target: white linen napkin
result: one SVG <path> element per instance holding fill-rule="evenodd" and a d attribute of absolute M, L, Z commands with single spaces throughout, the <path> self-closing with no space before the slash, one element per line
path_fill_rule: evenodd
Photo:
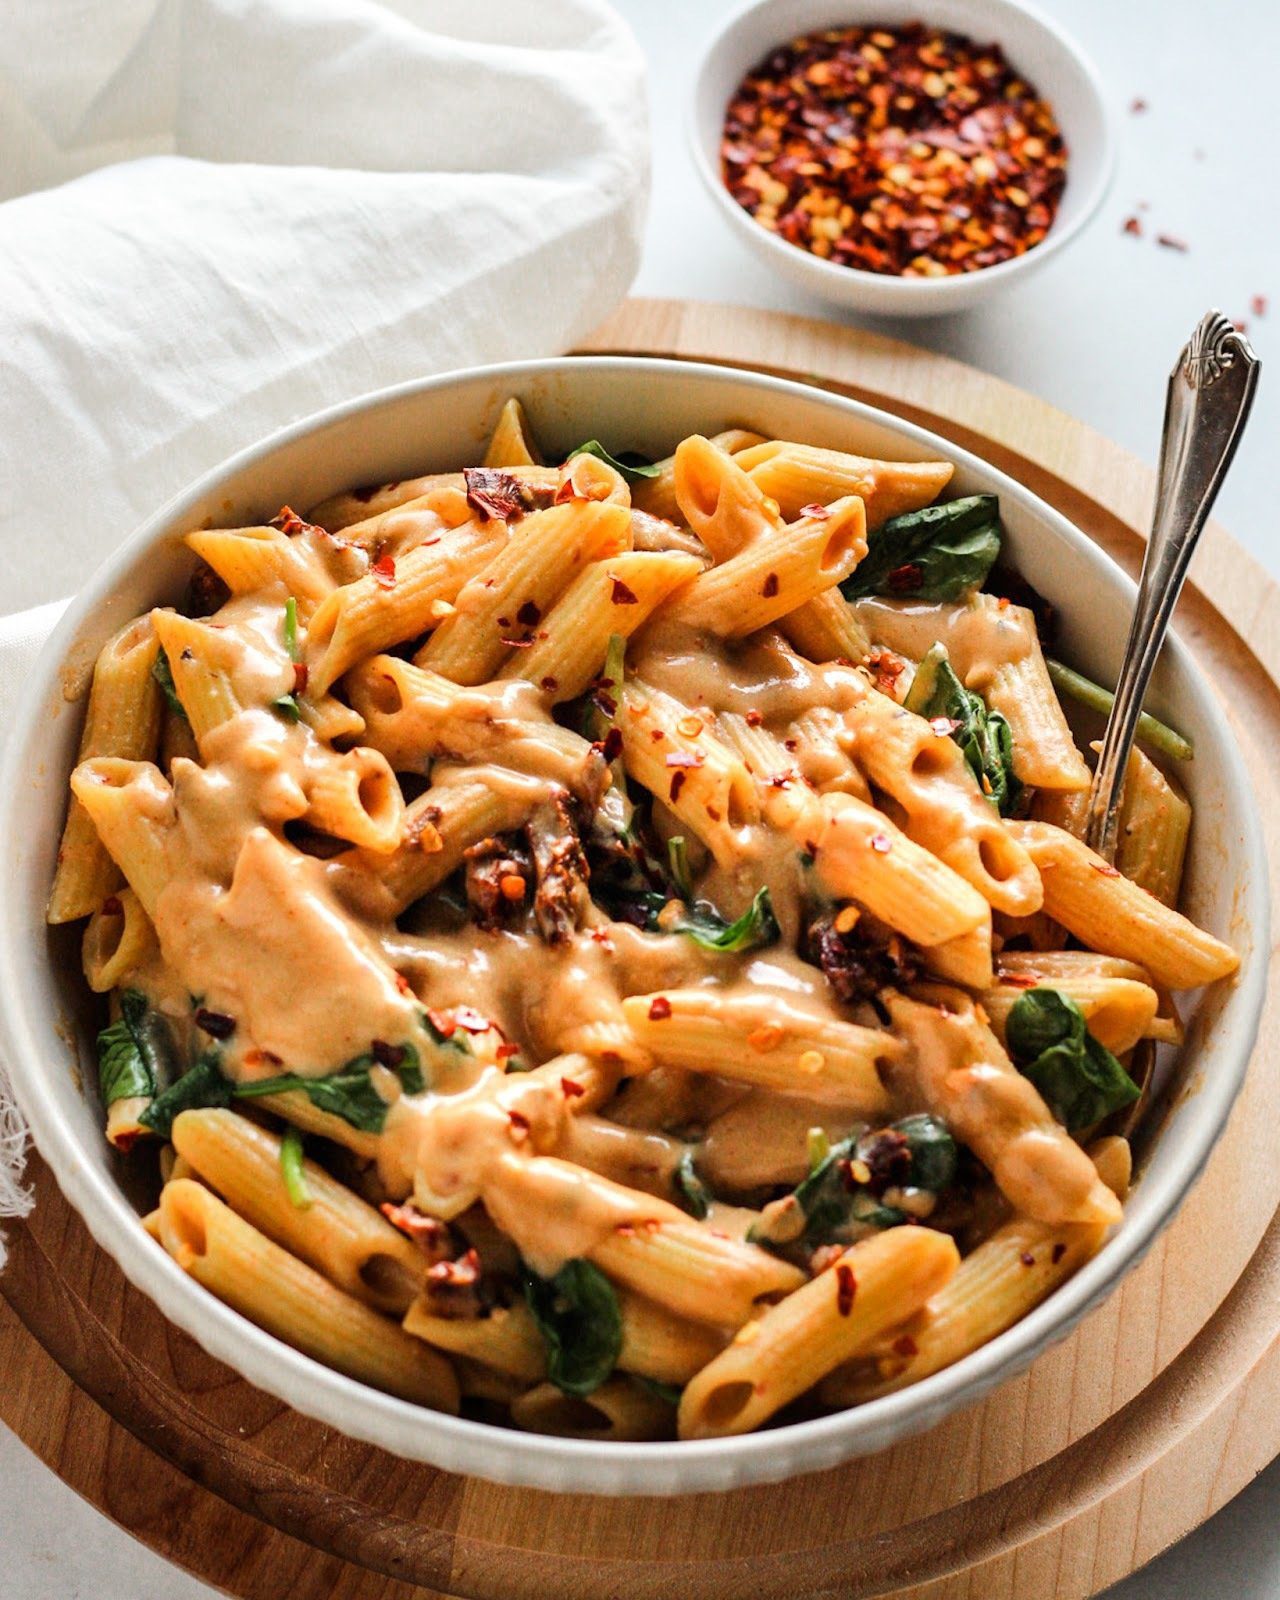
<path fill-rule="evenodd" d="M 144 516 L 218 461 L 280 426 L 342 398 L 434 371 L 567 349 L 623 296 L 637 265 L 649 170 L 642 59 L 627 28 L 603 0 L 48 0 L 28 5 L 0 3 L 0 578 L 9 610 L 67 595 Z M 0 713 L 9 702 L 60 607 L 48 605 L 0 620 Z M 0 1066 L 0 1216 L 21 1214 L 22 1126 Z"/>

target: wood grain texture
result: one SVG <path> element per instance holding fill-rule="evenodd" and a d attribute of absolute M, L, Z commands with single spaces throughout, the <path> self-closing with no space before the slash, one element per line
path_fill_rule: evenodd
<path fill-rule="evenodd" d="M 1280 1450 L 1280 1221 L 1280 1177 L 1267 1144 L 1280 1090 L 1280 1002 L 1270 1002 L 1246 1088 L 1218 1151 L 1175 1224 L 1112 1298 L 1027 1373 L 926 1436 L 879 1456 L 779 1486 L 666 1502 L 568 1498 L 462 1480 L 345 1439 L 249 1386 L 167 1323 L 97 1248 L 36 1160 L 37 1208 L 27 1223 L 10 1227 L 11 1266 L 0 1279 L 0 1416 L 68 1483 L 153 1548 L 236 1596 L 305 1600 L 432 1600 L 436 1596 L 747 1600 L 900 1595 L 917 1600 L 1077 1599 L 1119 1579 L 1216 1510 Z M 671 302 L 632 302 L 593 337 L 589 348 L 717 360 L 815 380 L 928 426 L 993 461 L 1055 505 L 1132 570 L 1137 569 L 1153 477 L 1123 451 L 1031 397 L 961 365 L 872 334 L 773 314 Z M 1177 625 L 1232 701 L 1232 715 L 1259 793 L 1280 784 L 1280 607 L 1275 584 L 1219 530 L 1211 531 L 1181 606 Z M 1280 867 L 1280 818 L 1266 816 L 1273 883 Z"/>

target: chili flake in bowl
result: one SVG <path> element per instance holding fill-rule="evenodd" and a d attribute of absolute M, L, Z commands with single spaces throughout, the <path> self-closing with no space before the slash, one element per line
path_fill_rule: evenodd
<path fill-rule="evenodd" d="M 1067 152 L 1052 109 L 1009 65 L 998 43 L 982 46 L 961 35 L 916 23 L 897 29 L 850 27 L 803 36 L 775 51 L 746 77 L 727 109 L 721 152 L 723 180 L 733 197 L 759 224 L 820 257 L 876 273 L 932 277 L 977 270 L 1019 256 L 1045 239 L 1066 183 Z"/>
<path fill-rule="evenodd" d="M 895 0 L 822 4 L 815 0 L 763 0 L 732 21 L 709 50 L 700 72 L 692 132 L 698 166 L 724 212 L 758 252 L 811 289 L 861 309 L 926 314 L 967 304 L 1052 254 L 1098 208 L 1111 173 L 1109 122 L 1091 66 L 1053 26 L 1010 0 L 932 0 L 925 20 L 915 19 Z M 787 25 L 795 37 L 776 42 Z"/>

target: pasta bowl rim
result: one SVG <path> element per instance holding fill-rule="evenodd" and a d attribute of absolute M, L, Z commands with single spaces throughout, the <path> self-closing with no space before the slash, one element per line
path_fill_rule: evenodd
<path fill-rule="evenodd" d="M 943 315 L 976 305 L 1049 262 L 1095 218 L 1111 188 L 1116 168 L 1116 120 L 1096 64 L 1067 29 L 1026 0 L 935 0 L 924 6 L 881 0 L 747 0 L 716 25 L 700 48 L 686 118 L 686 137 L 695 169 L 722 217 L 749 249 L 779 275 L 830 302 L 878 315 L 917 317 Z M 1067 142 L 1078 145 L 1081 130 L 1092 155 L 1092 167 L 1075 175 L 1079 202 L 1073 195 L 1065 217 L 1060 208 L 1042 242 L 1021 255 L 976 271 L 935 278 L 880 274 L 823 259 L 771 232 L 740 206 L 727 191 L 720 173 L 719 134 L 725 106 L 720 104 L 713 141 L 710 136 L 712 107 L 729 61 L 736 63 L 734 81 L 776 46 L 813 29 L 919 20 L 972 33 L 978 29 L 966 19 L 981 12 L 982 35 L 1008 48 L 1010 28 L 1048 55 L 1030 76 L 1057 113 L 1065 88 L 1075 90 L 1076 131 Z M 1073 156 L 1068 150 L 1068 189 L 1073 181 Z M 794 17 L 791 21 L 764 22 L 780 13 Z M 1010 54 L 1019 58 L 1025 51 L 1016 44 Z M 886 9 L 904 14 L 884 17 Z"/>
<path fill-rule="evenodd" d="M 146 1234 L 120 1181 L 85 1157 L 84 1140 L 58 1112 L 55 1076 L 69 1069 L 38 1042 L 36 1023 L 54 1026 L 32 998 L 52 960 L 27 905 L 47 868 L 20 827 L 21 799 L 51 737 L 49 707 L 60 701 L 82 630 L 144 558 L 191 524 L 191 509 L 287 449 L 345 424 L 477 381 L 510 392 L 533 380 L 570 384 L 582 373 L 726 387 L 728 410 L 763 395 L 803 400 L 865 425 L 890 429 L 913 447 L 945 456 L 1054 529 L 1094 572 L 1132 598 L 1133 582 L 1078 530 L 1026 488 L 971 453 L 874 407 L 776 377 L 708 364 L 634 357 L 553 357 L 463 370 L 376 391 L 304 419 L 241 451 L 166 504 L 101 565 L 46 641 L 16 714 L 0 777 L 0 827 L 13 843 L 12 891 L 0 906 L 0 981 L 10 1001 L 0 1016 L 0 1035 L 18 1102 L 63 1193 L 131 1283 L 213 1356 L 310 1417 L 399 1456 L 512 1485 L 563 1492 L 657 1495 L 730 1489 L 818 1470 L 889 1446 L 977 1400 L 1071 1331 L 1145 1254 L 1197 1179 L 1228 1118 L 1253 1050 L 1265 987 L 1269 916 L 1266 863 L 1253 788 L 1226 721 L 1210 758 L 1221 761 L 1239 804 L 1241 882 L 1236 897 L 1250 943 L 1234 986 L 1230 1035 L 1210 1052 L 1218 1057 L 1194 1098 L 1194 1117 L 1180 1130 L 1181 1150 L 1145 1220 L 1122 1225 L 1099 1254 L 1017 1324 L 966 1358 L 907 1389 L 847 1411 L 731 1439 L 626 1445 L 538 1436 L 435 1413 L 374 1390 L 322 1365 L 259 1329 L 201 1288 Z M 1213 692 L 1185 645 L 1173 634 L 1167 646 L 1197 694 L 1212 708 Z"/>

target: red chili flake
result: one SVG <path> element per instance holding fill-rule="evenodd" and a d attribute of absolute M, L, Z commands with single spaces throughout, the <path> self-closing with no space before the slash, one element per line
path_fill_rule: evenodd
<path fill-rule="evenodd" d="M 806 840 L 804 844 L 804 848 L 807 854 L 812 858 L 816 859 L 819 852 L 819 846 L 815 841 Z"/>
<path fill-rule="evenodd" d="M 489 1019 L 470 1006 L 460 1005 L 453 1008 L 452 1013 L 456 1025 L 469 1033 L 482 1034 L 489 1031 L 493 1025 Z"/>
<path fill-rule="evenodd" d="M 854 1271 L 848 1263 L 843 1261 L 836 1264 L 834 1269 L 837 1282 L 837 1311 L 843 1317 L 847 1317 L 852 1311 L 857 1287 Z"/>
<path fill-rule="evenodd" d="M 1266 317 L 1268 308 L 1268 298 L 1262 294 L 1255 294 L 1251 297 L 1250 306 L 1252 313 L 1260 318 Z"/>
<path fill-rule="evenodd" d="M 892 569 L 887 575 L 887 585 L 895 593 L 911 593 L 920 589 L 924 581 L 924 570 L 918 563 L 909 562 Z"/>
<path fill-rule="evenodd" d="M 513 1042 L 504 1041 L 496 1047 L 495 1055 L 497 1060 L 504 1061 L 518 1054 L 519 1046 Z"/>
<path fill-rule="evenodd" d="M 757 709 L 749 709 L 745 714 L 745 720 L 750 727 L 757 727 L 761 725 L 763 720 L 762 714 Z"/>
<path fill-rule="evenodd" d="M 510 617 L 505 616 L 500 616 L 496 619 L 499 629 L 510 629 L 512 625 Z"/>
<path fill-rule="evenodd" d="M 892 1347 L 894 1353 L 903 1357 L 914 1357 L 918 1352 L 918 1345 L 912 1337 L 905 1334 L 894 1340 Z"/>
<path fill-rule="evenodd" d="M 429 1283 L 456 1286 L 472 1285 L 478 1281 L 480 1274 L 480 1257 L 475 1247 L 469 1249 L 456 1261 L 441 1261 L 434 1264 L 428 1269 L 427 1278 Z"/>
<path fill-rule="evenodd" d="M 400 1205 L 385 1201 L 379 1208 L 382 1214 L 392 1225 L 425 1250 L 432 1251 L 441 1247 L 444 1243 L 446 1235 L 445 1225 L 440 1220 L 422 1213 L 411 1201 Z"/>
<path fill-rule="evenodd" d="M 1145 113 L 1148 109 L 1148 103 L 1143 97 L 1136 97 L 1131 101 L 1129 109 L 1134 114 L 1140 114 Z"/>
<path fill-rule="evenodd" d="M 669 793 L 669 800 L 673 803 L 677 801 L 686 781 L 687 772 L 683 769 L 673 772 Z"/>
<path fill-rule="evenodd" d="M 822 503 L 814 502 L 801 507 L 799 516 L 813 520 L 824 520 L 830 517 L 830 509 Z"/>
<path fill-rule="evenodd" d="M 558 681 L 553 675 L 546 675 L 540 681 L 540 687 L 547 692 L 554 692 L 558 687 Z"/>
<path fill-rule="evenodd" d="M 670 1001 L 664 996 L 658 995 L 652 1000 L 648 1012 L 649 1019 L 654 1021 L 667 1020 L 672 1014 L 672 1007 Z"/>
<path fill-rule="evenodd" d="M 585 1093 L 583 1085 L 569 1078 L 561 1077 L 561 1083 L 562 1091 L 566 1099 L 582 1097 Z"/>
<path fill-rule="evenodd" d="M 1021 1254 L 1019 1258 L 1022 1265 L 1027 1268 L 1033 1267 L 1035 1263 L 1034 1255 L 1028 1251 Z"/>
<path fill-rule="evenodd" d="M 705 808 L 708 816 L 713 822 L 719 822 L 722 818 L 722 813 L 716 808 L 708 804 Z"/>
<path fill-rule="evenodd" d="M 542 613 L 538 605 L 531 599 L 525 601 L 520 607 L 517 613 L 517 622 L 526 627 L 534 627 L 541 619 Z"/>
<path fill-rule="evenodd" d="M 1142 237 L 1142 226 L 1138 215 L 1130 215 L 1123 223 L 1122 231 L 1126 234 L 1138 237 Z"/>
<path fill-rule="evenodd" d="M 1248 323 L 1243 319 L 1232 319 L 1231 325 L 1240 334 L 1246 334 L 1248 329 Z"/>
<path fill-rule="evenodd" d="M 1000 984 L 1025 989 L 1034 988 L 1039 985 L 1041 979 L 1029 974 L 1010 972 L 1004 972 L 999 975 Z"/>
<path fill-rule="evenodd" d="M 655 728 L 650 731 L 650 738 L 653 743 L 659 743 L 664 741 L 666 737 L 664 730 L 660 728 Z"/>
<path fill-rule="evenodd" d="M 524 1113 L 517 1110 L 508 1110 L 508 1117 L 511 1127 L 514 1131 L 523 1135 L 527 1135 L 531 1127 L 529 1119 Z"/>
<path fill-rule="evenodd" d="M 689 752 L 677 750 L 668 753 L 665 757 L 665 763 L 667 767 L 694 769 L 701 768 L 705 763 L 705 754 L 701 750 Z"/>
<path fill-rule="evenodd" d="M 1156 237 L 1156 242 L 1163 247 L 1184 253 L 1188 252 L 1189 246 L 1187 242 L 1178 236 L 1167 233 L 1159 233 Z"/>
<path fill-rule="evenodd" d="M 453 1015 L 427 1007 L 426 1015 L 433 1029 L 444 1039 L 450 1038 L 457 1030 L 458 1023 Z"/>
<path fill-rule="evenodd" d="M 1058 1241 L 1052 1246 L 1051 1259 L 1054 1265 L 1059 1263 L 1066 1252 L 1067 1247 L 1064 1242 Z"/>
<path fill-rule="evenodd" d="M 315 525 L 306 522 L 286 504 L 271 520 L 270 525 L 285 533 L 287 537 L 294 537 L 305 532 L 324 532 Z"/>
<path fill-rule="evenodd" d="M 1095 871 L 1106 877 L 1113 878 L 1117 878 L 1121 876 L 1119 870 L 1112 865 L 1102 861 L 1094 861 L 1091 864 Z"/>
<path fill-rule="evenodd" d="M 231 1016 L 201 1007 L 196 1010 L 194 1019 L 198 1027 L 215 1039 L 226 1040 L 235 1030 L 237 1021 Z"/>
<path fill-rule="evenodd" d="M 779 580 L 776 572 L 770 572 L 765 579 L 761 590 L 763 598 L 771 598 L 777 595 L 779 591 Z"/>
<path fill-rule="evenodd" d="M 510 474 L 496 469 L 484 468 L 468 468 L 463 471 L 467 502 L 483 519 L 506 522 L 518 519 L 530 508 L 531 498 L 528 489 Z"/>
<path fill-rule="evenodd" d="M 892 841 L 889 836 L 880 831 L 871 835 L 869 842 L 870 847 L 878 853 L 887 854 L 892 850 Z"/>
<path fill-rule="evenodd" d="M 122 915 L 124 909 L 121 900 L 115 895 L 108 895 L 102 904 L 101 911 L 102 915 L 117 916 Z"/>
<path fill-rule="evenodd" d="M 608 730 L 605 738 L 600 747 L 603 758 L 610 763 L 616 760 L 622 753 L 624 745 L 623 736 L 620 728 L 614 726 Z"/>
<path fill-rule="evenodd" d="M 266 1066 L 277 1067 L 283 1065 L 283 1059 L 272 1051 L 257 1048 L 253 1048 L 245 1053 L 244 1060 L 245 1064 L 251 1067 Z"/>
<path fill-rule="evenodd" d="M 306 662 L 295 662 L 293 666 L 293 691 L 295 695 L 305 693 L 309 679 L 309 668 Z"/>
<path fill-rule="evenodd" d="M 638 598 L 626 583 L 615 575 L 609 574 L 611 585 L 611 600 L 614 605 L 631 605 L 638 604 Z"/>
<path fill-rule="evenodd" d="M 788 752 L 794 753 L 798 748 L 798 740 L 791 736 L 783 741 L 784 747 Z"/>
<path fill-rule="evenodd" d="M 392 1045 L 382 1040 L 373 1040 L 371 1044 L 371 1054 L 377 1063 L 391 1070 L 395 1070 L 403 1063 L 406 1053 L 405 1046 Z"/>
<path fill-rule="evenodd" d="M 1005 59 L 1000 47 L 912 22 L 895 28 L 848 27 L 816 30 L 774 50 L 748 73 L 726 108 L 720 149 L 722 179 L 729 193 L 760 225 L 788 243 L 839 265 L 882 274 L 922 277 L 967 273 L 1021 255 L 1041 242 L 1053 223 L 1066 181 L 1067 152 L 1053 110 Z"/>
<path fill-rule="evenodd" d="M 534 638 L 518 638 L 502 637 L 499 643 L 509 647 L 519 649 L 528 648 L 532 647 L 535 642 Z"/>
<path fill-rule="evenodd" d="M 372 575 L 379 586 L 388 590 L 394 587 L 396 580 L 396 567 L 394 559 L 388 554 L 382 554 L 372 565 L 370 569 Z"/>
<path fill-rule="evenodd" d="M 594 691 L 591 697 L 593 703 L 607 718 L 616 716 L 618 708 L 618 702 L 601 683 Z"/>
<path fill-rule="evenodd" d="M 411 985 L 405 976 L 397 971 L 394 975 L 397 988 L 399 992 L 405 995 L 412 995 L 414 992 Z"/>

